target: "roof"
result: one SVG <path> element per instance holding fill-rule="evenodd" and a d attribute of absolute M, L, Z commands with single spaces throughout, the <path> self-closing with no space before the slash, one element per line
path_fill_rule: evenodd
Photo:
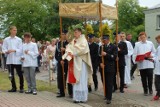
<path fill-rule="evenodd" d="M 160 4 L 158 4 L 148 9 L 149 10 L 157 9 L 160 8 Z"/>

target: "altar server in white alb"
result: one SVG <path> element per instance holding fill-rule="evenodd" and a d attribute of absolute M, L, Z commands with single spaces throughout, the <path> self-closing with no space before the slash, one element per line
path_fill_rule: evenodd
<path fill-rule="evenodd" d="M 7 56 L 7 60 L 6 62 L 8 69 L 10 75 L 9 76 L 11 81 L 12 87 L 12 89 L 7 91 L 10 92 L 15 92 L 17 91 L 17 87 L 16 86 L 14 74 L 15 74 L 14 71 L 15 68 L 19 77 L 20 87 L 20 91 L 18 92 L 23 93 L 24 80 L 23 79 L 23 73 L 21 69 L 22 68 L 22 64 L 20 60 L 22 55 L 22 40 L 18 37 L 16 36 L 17 32 L 17 30 L 16 26 L 10 26 L 9 30 L 10 32 L 10 36 L 5 38 L 2 46 L 2 52 L 6 54 Z"/>
<path fill-rule="evenodd" d="M 153 81 L 153 75 L 154 63 L 150 60 L 153 58 L 156 51 L 153 43 L 152 42 L 147 40 L 147 36 L 145 32 L 142 32 L 139 34 L 141 41 L 136 43 L 135 46 L 133 56 L 133 61 L 138 64 L 138 68 L 140 71 L 141 79 L 143 87 L 145 97 L 146 96 L 148 95 L 148 90 L 150 95 L 154 94 L 153 93 L 152 87 Z"/>
<path fill-rule="evenodd" d="M 125 60 L 126 64 L 125 69 L 125 86 L 123 87 L 127 88 L 127 85 L 130 84 L 131 84 L 130 72 L 131 70 L 131 56 L 133 53 L 133 47 L 131 43 L 132 42 L 127 41 L 126 39 L 126 35 L 123 31 L 120 35 L 121 35 L 121 40 L 127 44 L 128 53 L 129 54 L 125 55 Z"/>
<path fill-rule="evenodd" d="M 28 90 L 24 93 L 29 94 L 37 95 L 36 88 L 35 70 L 38 65 L 37 60 L 38 54 L 39 56 L 38 48 L 36 44 L 36 43 L 31 42 L 31 34 L 29 33 L 25 33 L 24 35 L 24 39 L 25 43 L 23 45 L 23 56 L 21 58 L 22 63 L 23 61 L 22 67 L 23 65 L 24 75 L 25 76 L 28 86 Z"/>
<path fill-rule="evenodd" d="M 155 96 L 154 95 L 153 100 L 158 100 L 160 97 L 160 36 L 159 34 L 156 38 L 158 45 L 158 46 L 155 56 L 154 55 L 155 68 L 154 72 L 155 76 L 155 87 L 157 92 Z"/>

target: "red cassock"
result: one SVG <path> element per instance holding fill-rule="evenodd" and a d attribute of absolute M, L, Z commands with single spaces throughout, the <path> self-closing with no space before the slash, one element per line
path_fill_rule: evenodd
<path fill-rule="evenodd" d="M 70 61 L 69 62 L 68 75 L 68 82 L 72 84 L 76 83 L 76 80 L 74 74 L 74 66 L 73 59 Z"/>

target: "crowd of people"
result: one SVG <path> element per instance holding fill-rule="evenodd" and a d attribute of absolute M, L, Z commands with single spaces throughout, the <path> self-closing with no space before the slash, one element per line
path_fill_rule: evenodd
<path fill-rule="evenodd" d="M 57 80 L 57 84 L 58 92 L 57 98 L 65 97 L 66 93 L 66 86 L 68 89 L 68 93 L 71 98 L 73 98 L 74 103 L 82 103 L 88 101 L 88 92 L 93 91 L 92 86 L 92 82 L 94 85 L 94 91 L 97 91 L 98 87 L 98 83 L 97 72 L 100 72 L 103 86 L 104 90 L 104 96 L 107 104 L 110 104 L 112 99 L 112 94 L 119 89 L 120 93 L 124 93 L 124 88 L 131 84 L 131 80 L 135 78 L 134 73 L 137 68 L 140 73 L 144 94 L 145 96 L 153 94 L 152 83 L 153 85 L 153 74 L 155 74 L 155 86 L 157 93 L 153 98 L 153 100 L 158 100 L 160 96 L 160 47 L 158 46 L 157 50 L 152 42 L 147 40 L 147 36 L 145 32 L 141 32 L 138 37 L 137 42 L 132 41 L 132 35 L 121 32 L 115 37 L 115 41 L 111 42 L 110 35 L 103 35 L 102 38 L 96 38 L 94 34 L 88 34 L 86 40 L 86 36 L 82 34 L 82 28 L 74 28 L 74 40 L 69 41 L 67 36 L 68 36 L 66 31 L 61 33 L 60 38 L 55 38 L 50 41 L 37 41 L 32 37 L 31 33 L 24 33 L 22 39 L 16 36 L 17 32 L 16 26 L 11 26 L 9 30 L 11 35 L 7 37 L 4 40 L 0 39 L 1 59 L 1 66 L 4 70 L 8 69 L 10 80 L 12 85 L 12 89 L 7 92 L 16 92 L 17 90 L 14 75 L 14 68 L 19 76 L 20 84 L 20 93 L 24 92 L 24 82 L 23 75 L 26 79 L 28 86 L 28 90 L 24 93 L 30 94 L 37 95 L 36 82 L 36 72 L 40 72 L 39 67 L 42 66 L 43 70 L 51 70 L 51 74 L 49 78 L 52 80 Z M 160 45 L 160 34 L 155 38 Z"/>

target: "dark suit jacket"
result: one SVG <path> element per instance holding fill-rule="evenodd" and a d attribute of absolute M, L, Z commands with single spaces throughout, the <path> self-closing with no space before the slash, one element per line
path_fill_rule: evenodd
<path fill-rule="evenodd" d="M 118 43 L 118 48 L 119 46 L 120 51 L 118 51 L 119 65 L 120 66 L 125 66 L 126 65 L 125 60 L 125 55 L 129 54 L 128 53 L 127 44 L 125 42 L 121 41 Z"/>
<path fill-rule="evenodd" d="M 62 60 L 61 45 L 61 41 L 59 41 L 56 45 L 55 59 L 59 62 Z M 63 47 L 66 48 L 66 45 L 69 43 L 66 41 L 63 42 Z"/>
<path fill-rule="evenodd" d="M 95 43 L 91 43 L 93 44 L 89 44 L 89 46 L 91 58 L 93 69 L 96 70 L 98 66 L 98 53 L 99 45 Z"/>
<path fill-rule="evenodd" d="M 107 46 L 104 45 L 103 47 L 103 51 L 107 53 L 106 57 L 105 55 L 104 57 L 105 71 L 106 72 L 115 72 L 115 62 L 118 54 L 118 50 L 117 46 L 111 43 Z M 102 48 L 102 46 L 100 49 L 100 53 Z M 101 63 L 102 61 L 102 56 L 101 58 Z"/>

